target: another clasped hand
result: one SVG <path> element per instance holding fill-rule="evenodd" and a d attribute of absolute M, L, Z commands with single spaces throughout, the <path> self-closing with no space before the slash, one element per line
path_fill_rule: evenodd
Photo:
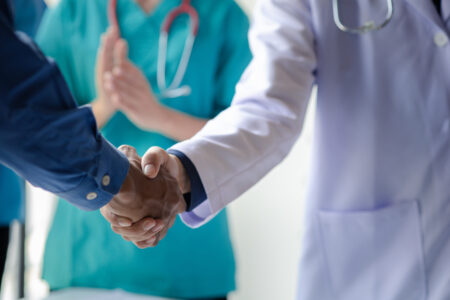
<path fill-rule="evenodd" d="M 142 162 L 135 149 L 130 146 L 122 146 L 118 149 L 123 152 L 129 160 L 130 166 L 128 174 L 119 193 L 105 206 L 101 208 L 101 212 L 107 221 L 111 223 L 112 230 L 123 237 L 125 240 L 133 242 L 137 247 L 141 248 L 154 247 L 164 238 L 168 231 L 173 225 L 178 215 L 186 210 L 186 206 L 178 180 L 171 174 L 166 167 L 158 167 L 157 174 L 155 172 L 150 176 L 145 176 L 142 170 Z"/>

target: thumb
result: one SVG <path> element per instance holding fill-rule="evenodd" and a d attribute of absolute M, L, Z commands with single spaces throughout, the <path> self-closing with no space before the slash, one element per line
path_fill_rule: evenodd
<path fill-rule="evenodd" d="M 169 156 L 166 151 L 159 147 L 150 147 L 144 155 L 142 159 L 142 169 L 145 175 L 150 178 L 154 178 L 158 175 L 160 168 L 166 164 L 169 160 Z"/>
<path fill-rule="evenodd" d="M 114 57 L 113 52 L 115 43 L 118 38 L 117 31 L 113 28 L 109 28 L 103 36 L 98 52 L 98 63 L 100 67 L 99 71 L 103 73 L 107 71 L 112 71 L 113 67 L 113 63 Z"/>

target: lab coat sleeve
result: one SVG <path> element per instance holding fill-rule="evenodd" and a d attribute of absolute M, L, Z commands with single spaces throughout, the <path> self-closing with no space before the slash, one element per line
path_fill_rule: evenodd
<path fill-rule="evenodd" d="M 223 110 L 229 107 L 235 93 L 235 88 L 238 81 L 251 59 L 251 54 L 247 37 L 249 28 L 249 23 L 248 18 L 242 10 L 234 1 L 230 1 L 230 5 L 223 19 L 222 25 L 223 39 L 219 57 L 219 61 L 217 65 L 214 105 L 214 117 Z"/>
<path fill-rule="evenodd" d="M 11 168 L 34 185 L 40 187 L 58 195 L 81 208 L 89 210 L 97 209 L 109 202 L 113 196 L 119 191 L 128 171 L 129 164 L 127 159 L 101 136 L 97 130 L 95 120 L 90 108 L 86 107 L 78 108 L 66 85 L 58 68 L 53 62 L 47 60 L 29 38 L 14 33 L 4 11 L 0 10 L 0 71 L 0 162 Z M 105 185 L 103 179 L 105 175 L 111 176 L 109 184 Z"/>
<path fill-rule="evenodd" d="M 238 85 L 232 106 L 212 120 L 193 138 L 175 145 L 172 149 L 182 152 L 194 163 L 207 193 L 207 200 L 192 211 L 182 214 L 183 221 L 190 226 L 197 227 L 208 221 L 224 207 L 254 185 L 287 155 L 301 132 L 308 101 L 311 93 L 316 65 L 316 58 L 314 48 L 314 37 L 311 25 L 310 9 L 305 0 L 269 0 L 260 2 L 256 12 L 254 23 L 250 32 L 250 42 L 253 58 Z"/>

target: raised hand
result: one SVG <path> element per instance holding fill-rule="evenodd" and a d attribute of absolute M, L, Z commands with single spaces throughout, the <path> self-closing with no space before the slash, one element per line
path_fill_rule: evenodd
<path fill-rule="evenodd" d="M 122 146 L 118 149 L 123 152 L 128 158 L 130 162 L 130 169 L 120 191 L 108 204 L 101 208 L 101 213 L 111 224 L 113 231 L 121 235 L 125 239 L 131 241 L 140 248 L 153 247 L 165 236 L 168 230 L 174 223 L 177 215 L 186 210 L 186 205 L 177 181 L 170 174 L 164 167 L 160 169 L 157 176 L 150 178 L 145 176 L 141 170 L 141 160 L 133 147 L 127 146 Z"/>
<path fill-rule="evenodd" d="M 165 123 L 164 117 L 165 109 L 157 100 L 148 81 L 140 69 L 133 64 L 128 58 L 128 47 L 125 40 L 120 39 L 115 43 L 114 56 L 115 66 L 112 72 L 106 73 L 104 78 L 106 90 L 111 94 L 111 100 L 114 106 L 121 110 L 133 123 L 142 129 L 149 130 L 161 131 L 161 124 Z"/>
<path fill-rule="evenodd" d="M 95 77 L 97 97 L 92 103 L 92 109 L 97 121 L 98 126 L 99 128 L 103 127 L 117 110 L 111 101 L 111 96 L 105 88 L 105 76 L 113 71 L 115 62 L 114 61 L 114 53 L 115 45 L 119 39 L 118 29 L 111 27 L 102 36 L 97 55 L 97 59 L 95 73 Z"/>

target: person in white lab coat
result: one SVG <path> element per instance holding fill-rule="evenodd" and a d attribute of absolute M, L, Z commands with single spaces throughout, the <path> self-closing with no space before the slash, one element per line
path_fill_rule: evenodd
<path fill-rule="evenodd" d="M 207 222 L 224 207 L 252 186 L 285 157 L 300 134 L 312 86 L 318 85 L 313 162 L 306 205 L 305 235 L 303 240 L 298 283 L 298 300 L 444 300 L 450 297 L 450 273 L 448 269 L 450 258 L 450 47 L 448 33 L 450 29 L 450 1 L 442 1 L 442 8 L 434 5 L 432 0 L 414 0 L 394 1 L 394 15 L 385 27 L 362 34 L 349 33 L 338 29 L 334 19 L 332 0 L 263 0 L 258 7 L 250 37 L 254 58 L 238 85 L 233 105 L 207 124 L 196 136 L 169 149 L 169 155 L 157 148 L 150 149 L 143 159 L 142 166 L 149 176 L 153 176 L 161 165 L 171 170 L 188 198 L 188 209 L 180 216 L 188 226 L 197 227 Z M 389 1 L 339 0 L 339 16 L 344 25 L 355 28 L 370 19 L 383 22 Z M 129 228 L 114 227 L 116 232 L 129 237 L 133 242 L 148 236 L 137 224 Z"/>

